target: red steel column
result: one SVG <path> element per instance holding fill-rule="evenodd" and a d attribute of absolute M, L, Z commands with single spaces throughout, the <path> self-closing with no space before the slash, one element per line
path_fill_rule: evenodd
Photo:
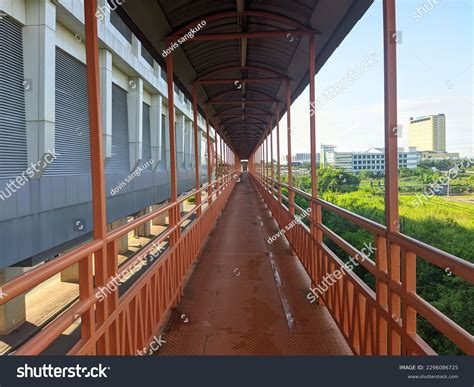
<path fill-rule="evenodd" d="M 294 198 L 294 192 L 291 190 L 292 186 L 292 163 L 291 138 L 292 134 L 291 121 L 291 94 L 290 81 L 286 81 L 286 93 L 287 115 L 287 127 L 288 149 L 288 184 L 289 190 L 288 188 L 289 210 L 291 215 L 293 216 L 295 215 Z"/>
<path fill-rule="evenodd" d="M 105 240 L 106 236 L 106 203 L 103 148 L 103 141 L 101 121 L 99 64 L 98 51 L 98 39 L 96 11 L 96 0 L 86 0 L 84 5 L 87 75 L 89 122 L 90 130 L 90 142 L 91 164 L 93 225 L 93 236 L 95 240 L 100 240 L 104 242 L 100 251 L 95 253 L 96 286 L 106 286 L 108 274 L 112 275 L 115 273 L 108 273 L 108 269 L 115 267 L 115 265 L 108 266 Z M 94 336 L 96 324 L 102 324 L 109 317 L 108 302 L 101 302 L 97 304 L 96 321 L 94 321 L 94 311 L 91 307 L 81 318 L 81 337 L 85 339 Z M 91 257 L 80 263 L 79 273 L 80 299 L 86 299 L 92 297 L 92 282 Z M 108 333 L 106 333 L 106 342 L 99 342 L 98 349 L 99 354 L 106 354 L 108 350 Z"/>
<path fill-rule="evenodd" d="M 397 41 L 395 0 L 384 0 L 383 4 L 384 26 L 384 79 L 385 119 L 385 201 L 386 225 L 388 233 L 399 233 L 398 189 L 398 155 L 397 126 L 398 122 L 397 115 L 397 56 L 396 47 Z M 379 295 L 378 304 L 383 305 L 388 301 L 389 328 L 388 333 L 388 354 L 401 355 L 401 338 L 393 327 L 396 319 L 401 318 L 401 301 L 399 296 L 388 287 L 388 298 L 382 288 L 383 293 Z M 400 281 L 400 247 L 387 242 L 387 257 L 389 280 L 396 282 Z M 408 322 L 411 329 L 416 329 L 415 321 Z"/>
<path fill-rule="evenodd" d="M 223 148 L 223 157 L 224 163 L 223 161 L 224 167 L 224 171 L 223 175 L 225 176 L 227 173 L 227 146 L 224 140 L 223 139 L 223 144 L 222 142 Z"/>
<path fill-rule="evenodd" d="M 276 110 L 276 122 L 277 120 L 276 126 L 277 156 L 277 170 L 278 192 L 278 200 L 281 205 L 282 203 L 282 199 L 281 178 L 281 169 L 280 156 L 281 158 L 280 151 L 280 108 L 279 103 L 277 103 Z"/>
<path fill-rule="evenodd" d="M 264 181 L 266 184 L 267 170 L 267 155 L 266 142 L 267 138 L 265 137 L 262 144 L 263 158 L 263 174 Z"/>
<path fill-rule="evenodd" d="M 255 170 L 257 173 L 258 174 L 259 167 L 258 164 L 260 163 L 259 156 L 259 147 L 257 147 L 255 154 L 255 161 L 254 159 L 255 166 Z"/>
<path fill-rule="evenodd" d="M 266 144 L 266 169 L 267 181 L 270 176 L 270 172 L 268 169 L 268 168 L 270 161 L 269 144 L 270 140 L 269 138 L 269 134 L 267 134 L 267 136 L 265 140 Z"/>
<path fill-rule="evenodd" d="M 271 187 L 271 194 L 273 198 L 274 196 L 274 172 L 273 153 L 273 137 L 272 132 L 273 134 L 272 122 L 270 122 L 270 147 L 270 155 L 271 175 L 271 184 L 270 189 Z"/>
<path fill-rule="evenodd" d="M 228 147 L 226 143 L 224 141 L 224 155 L 225 163 L 226 173 L 224 174 L 228 174 L 228 166 L 229 162 L 228 157 Z"/>
<path fill-rule="evenodd" d="M 267 132 L 266 143 L 266 165 L 267 179 L 267 183 L 269 186 L 270 170 L 268 169 L 270 162 L 270 155 L 269 146 L 270 140 L 269 135 Z M 267 188 L 269 188 L 268 186 Z"/>
<path fill-rule="evenodd" d="M 317 168 L 316 161 L 317 163 L 316 133 L 316 119 L 314 110 L 315 102 L 315 58 L 316 60 L 315 51 L 315 36 L 310 34 L 309 39 L 309 71 L 310 83 L 309 87 L 310 99 L 310 136 L 311 158 L 311 192 L 313 197 L 317 198 L 318 194 L 317 185 Z"/>
<path fill-rule="evenodd" d="M 205 110 L 206 118 L 206 126 L 207 148 L 207 169 L 208 187 L 207 191 L 208 195 L 208 204 L 209 206 L 212 202 L 212 179 L 213 181 L 212 172 L 211 147 L 210 131 L 209 116 L 209 108 L 207 104 L 206 105 L 206 112 Z"/>
<path fill-rule="evenodd" d="M 216 169 L 215 173 L 216 177 L 216 181 L 218 180 L 219 176 L 219 164 L 218 145 L 218 136 L 219 138 L 216 128 L 215 131 L 215 147 Z M 218 190 L 219 186 L 219 182 L 216 182 L 216 191 Z"/>
<path fill-rule="evenodd" d="M 260 145 L 259 145 L 256 150 L 255 157 L 255 169 L 258 175 L 260 172 L 261 165 L 260 152 Z M 259 175 L 258 178 L 260 178 Z"/>
<path fill-rule="evenodd" d="M 396 57 L 396 44 L 395 20 L 395 0 L 384 0 L 384 33 L 385 37 L 384 42 L 384 74 L 385 88 L 384 92 L 385 102 L 385 175 L 386 227 L 391 232 L 399 232 L 398 198 L 398 152 L 397 127 L 398 122 L 397 113 L 397 80 Z"/>
<path fill-rule="evenodd" d="M 169 134 L 170 148 L 170 200 L 174 205 L 169 215 L 170 221 L 170 227 L 174 227 L 178 224 L 180 215 L 179 210 L 179 206 L 177 202 L 177 176 L 176 153 L 175 119 L 174 92 L 173 59 L 173 55 L 171 54 L 166 57 L 167 71 L 168 101 Z M 180 230 L 177 228 L 176 232 L 172 233 L 170 240 L 170 244 L 172 245 L 176 243 L 178 239 Z"/>
<path fill-rule="evenodd" d="M 201 206 L 200 208 L 201 200 L 201 193 L 200 188 L 201 190 L 200 177 L 200 162 L 199 147 L 199 143 L 198 112 L 197 89 L 196 84 L 193 84 L 193 107 L 194 129 L 194 151 L 195 171 L 196 193 L 195 201 L 198 208 L 196 214 L 199 217 L 201 213 Z"/>
<path fill-rule="evenodd" d="M 223 177 L 224 175 L 224 160 L 223 143 L 223 139 L 224 138 L 220 137 L 219 145 L 220 153 L 220 160 L 221 164 L 220 173 L 220 177 Z"/>
<path fill-rule="evenodd" d="M 310 85 L 309 89 L 310 101 L 310 136 L 311 158 L 311 193 L 313 198 L 318 198 L 317 168 L 316 115 L 315 109 L 315 79 L 316 73 L 315 64 L 316 58 L 315 35 L 309 35 L 309 71 Z M 320 273 L 318 271 L 322 259 L 320 247 L 323 241 L 323 233 L 318 229 L 317 225 L 322 223 L 322 207 L 313 201 L 311 203 L 311 232 L 317 242 L 313 246 L 314 250 L 312 254 L 315 260 L 310 263 L 312 271 L 315 277 L 319 278 Z M 322 303 L 321 297 L 317 300 L 321 305 Z"/>

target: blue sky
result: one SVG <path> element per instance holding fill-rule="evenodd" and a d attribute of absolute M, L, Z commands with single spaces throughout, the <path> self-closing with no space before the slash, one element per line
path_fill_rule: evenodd
<path fill-rule="evenodd" d="M 474 155 L 473 111 L 474 107 L 473 86 L 473 27 L 474 13 L 473 0 L 430 0 L 425 1 L 419 0 L 397 0 L 397 30 L 401 31 L 398 49 L 398 123 L 403 126 L 399 144 L 405 148 L 408 144 L 408 123 L 410 117 L 430 114 L 445 113 L 447 124 L 447 151 L 459 152 L 464 155 Z M 383 57 L 382 0 L 376 0 L 372 6 L 334 53 L 316 77 L 316 96 L 321 97 L 325 89 L 344 79 L 348 71 L 360 66 L 369 55 L 377 61 L 359 75 L 356 81 L 321 106 L 317 111 L 317 140 L 318 152 L 321 143 L 336 145 L 340 151 L 359 151 L 384 145 Z M 292 104 L 293 152 L 309 152 L 308 89 Z M 286 129 L 286 117 L 282 117 L 281 128 Z M 282 155 L 286 147 L 286 141 L 282 135 Z"/>

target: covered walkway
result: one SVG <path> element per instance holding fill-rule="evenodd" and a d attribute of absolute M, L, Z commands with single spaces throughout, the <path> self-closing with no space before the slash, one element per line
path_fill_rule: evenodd
<path fill-rule="evenodd" d="M 373 0 L 288 2 L 283 0 L 210 2 L 193 0 L 148 2 L 138 1 L 125 2 L 114 11 L 130 29 L 137 55 L 141 44 L 154 59 L 161 83 L 167 87 L 166 114 L 161 96 L 155 93 L 159 107 L 153 116 L 166 130 L 166 166 L 169 179 L 169 198 L 165 203 L 154 202 L 131 221 L 111 231 L 108 227 L 104 144 L 110 136 L 103 124 L 101 85 L 102 56 L 97 15 L 98 0 L 85 0 L 83 8 L 88 100 L 93 239 L 3 284 L 0 290 L 0 307 L 68 269 L 77 271 L 79 299 L 15 351 L 16 355 L 43 355 L 75 327 L 77 334 L 63 351 L 69 355 L 138 355 L 161 335 L 159 355 L 292 355 L 296 354 L 433 355 L 437 353 L 420 334 L 420 318 L 466 354 L 474 354 L 474 336 L 417 293 L 417 265 L 421 262 L 446 271 L 471 285 L 474 281 L 474 264 L 400 233 L 399 211 L 397 113 L 397 32 L 395 0 L 383 0 L 385 152 L 385 221 L 382 225 L 321 199 L 318 181 L 316 114 L 316 74 L 372 4 Z M 304 192 L 294 182 L 292 145 L 298 120 L 292 120 L 291 105 L 308 88 L 308 137 L 311 159 L 309 172 L 311 184 Z M 163 231 L 123 263 L 118 243 L 133 231 L 147 226 L 156 219 L 166 219 Z M 331 217 L 363 235 L 376 251 L 370 258 L 342 232 L 331 228 Z M 184 165 L 194 165 L 194 189 L 180 195 L 179 175 Z M 129 144 L 137 159 L 144 159 L 143 131 L 129 131 Z M 328 277 L 337 278 L 320 295 L 318 305 L 309 303 L 307 296 L 311 284 L 324 286 Z M 178 123 L 176 105 L 192 105 L 193 127 Z M 310 212 L 305 225 L 297 224 L 270 244 L 268 239 L 306 212 Z M 146 82 L 133 76 L 137 106 L 141 106 Z M 194 150 L 205 149 L 205 156 L 195 151 L 192 159 L 183 144 L 187 135 Z M 352 269 L 359 265 L 369 275 L 370 285 Z M 202 182 L 200 167 L 204 160 L 207 171 L 207 180 Z M 205 142 L 199 131 L 198 120 L 206 124 Z M 192 32 L 205 21 L 205 31 Z M 155 131 L 150 137 L 157 144 L 160 138 Z M 188 211 L 182 212 L 187 202 L 193 202 Z"/>
<path fill-rule="evenodd" d="M 268 238 L 280 230 L 257 191 L 248 180 L 247 175 L 243 173 L 241 182 L 237 184 L 201 255 L 197 260 L 184 289 L 184 297 L 171 314 L 161 336 L 165 342 L 158 355 L 347 355 L 352 353 L 326 308 L 309 302 L 306 297 L 310 284 L 310 279 L 298 259 L 290 254 L 288 242 L 282 236 L 269 245 Z"/>

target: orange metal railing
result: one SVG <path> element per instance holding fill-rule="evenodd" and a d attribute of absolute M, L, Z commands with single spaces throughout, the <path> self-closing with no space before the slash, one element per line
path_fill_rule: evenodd
<path fill-rule="evenodd" d="M 174 202 L 134 220 L 118 229 L 108 233 L 105 240 L 94 240 L 23 275 L 8 282 L 1 289 L 5 295 L 0 301 L 1 306 L 73 265 L 79 264 L 79 300 L 16 351 L 15 355 L 38 355 L 47 349 L 68 328 L 80 319 L 81 338 L 67 354 L 76 355 L 134 355 L 149 344 L 166 317 L 167 312 L 179 301 L 186 274 L 221 212 L 233 189 L 236 181 L 234 172 L 221 177 L 211 184 L 178 199 Z M 160 235 L 119 268 L 118 261 L 117 241 L 130 232 L 166 212 L 178 211 L 180 203 L 207 191 L 209 187 L 213 194 L 198 204 L 175 224 L 170 226 Z M 106 275 L 105 287 L 113 284 L 113 279 L 130 270 L 153 250 L 153 246 L 172 239 L 174 235 L 176 243 L 170 244 L 160 257 L 148 267 L 137 281 L 120 297 L 117 287 L 102 299 L 97 297 L 99 289 L 97 264 L 103 262 Z M 101 255 L 105 246 L 106 259 L 102 260 Z M 191 221 L 182 232 L 183 224 L 187 221 Z"/>
<path fill-rule="evenodd" d="M 275 219 L 282 228 L 291 223 L 294 219 L 291 213 L 304 211 L 291 201 L 280 197 L 282 187 L 307 201 L 313 210 L 311 214 L 319 214 L 324 209 L 370 232 L 373 236 L 373 243 L 377 250 L 373 261 L 323 224 L 322 219 L 311 217 L 312 229 L 300 223 L 288 230 L 285 234 L 292 248 L 302 263 L 314 284 L 322 283 L 324 277 L 341 269 L 344 263 L 323 241 L 324 235 L 352 257 L 365 257 L 357 261 L 374 276 L 376 283 L 375 292 L 352 271 L 348 271 L 342 276 L 319 297 L 319 301 L 326 306 L 355 354 L 364 355 L 436 355 L 435 351 L 418 335 L 416 324 L 417 315 L 421 316 L 469 356 L 474 354 L 474 339 L 472 335 L 417 294 L 416 287 L 416 261 L 417 257 L 444 269 L 449 268 L 453 274 L 474 285 L 474 265 L 466 261 L 409 237 L 400 233 L 388 232 L 385 227 L 320 199 L 315 199 L 309 194 L 263 175 L 254 171 L 251 176 L 254 183 Z M 284 204 L 285 200 L 294 206 L 293 211 Z"/>

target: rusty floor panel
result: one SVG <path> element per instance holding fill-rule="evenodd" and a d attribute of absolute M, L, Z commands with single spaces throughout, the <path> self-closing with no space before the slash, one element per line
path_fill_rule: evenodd
<path fill-rule="evenodd" d="M 286 239 L 282 238 L 268 245 L 267 238 L 277 232 L 278 228 L 258 194 L 244 176 L 242 181 L 237 185 L 201 256 L 196 262 L 184 290 L 184 294 L 177 308 L 171 311 L 169 320 L 161 332 L 164 344 L 157 355 L 350 355 L 351 351 L 325 307 L 310 304 L 306 297 L 310 284 L 309 278 L 296 257 L 290 255 Z"/>

